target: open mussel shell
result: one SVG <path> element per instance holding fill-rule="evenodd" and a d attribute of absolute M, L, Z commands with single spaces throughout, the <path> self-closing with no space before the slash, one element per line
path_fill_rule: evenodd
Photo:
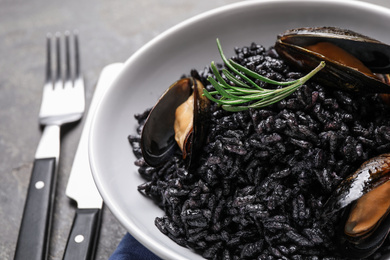
<path fill-rule="evenodd" d="M 362 164 L 355 172 L 342 181 L 324 205 L 324 216 L 328 218 L 339 211 L 343 216 L 338 229 L 337 234 L 338 243 L 342 252 L 348 256 L 361 258 L 369 256 L 373 253 L 382 245 L 388 234 L 390 229 L 390 219 L 388 202 L 387 198 L 390 175 L 390 154 L 382 154 L 371 159 Z M 383 193 L 379 196 L 375 196 L 368 200 L 369 204 L 359 203 L 361 199 L 376 191 L 382 192 L 383 189 Z M 367 205 L 370 207 L 373 206 L 376 208 L 383 207 L 383 212 L 375 217 L 373 213 L 368 213 Z M 352 211 L 356 209 L 354 217 L 351 217 Z"/>
<path fill-rule="evenodd" d="M 355 238 L 348 236 L 344 233 L 344 228 L 343 226 L 347 220 L 348 215 L 349 207 L 348 207 L 341 222 L 343 224 L 338 228 L 337 237 L 337 242 L 341 253 L 350 258 L 360 259 L 369 257 L 373 254 L 382 246 L 388 235 L 390 230 L 390 216 L 388 215 L 380 222 L 380 226 L 376 227 L 373 231 L 365 236 Z"/>
<path fill-rule="evenodd" d="M 372 158 L 362 164 L 356 171 L 341 182 L 340 184 L 332 194 L 324 206 L 324 215 L 331 215 L 340 210 L 346 207 L 363 196 L 365 194 L 386 182 L 390 179 L 390 153 L 386 153 Z"/>
<path fill-rule="evenodd" d="M 191 77 L 181 79 L 172 84 L 159 99 L 155 106 L 151 110 L 142 130 L 141 137 L 141 148 L 144 159 L 147 164 L 154 167 L 161 166 L 171 158 L 173 154 L 180 151 L 179 147 L 175 139 L 175 133 L 174 126 L 176 109 L 185 102 L 192 96 L 194 100 L 193 105 L 193 124 L 192 131 L 188 133 L 184 145 L 183 157 L 187 166 L 190 167 L 195 156 L 201 147 L 204 139 L 207 123 L 209 105 L 209 101 L 206 97 L 202 96 L 203 92 L 203 86 L 201 82 Z"/>
<path fill-rule="evenodd" d="M 350 91 L 372 93 L 390 93 L 390 86 L 382 81 L 381 76 L 367 75 L 351 67 L 342 64 L 321 54 L 308 49 L 305 47 L 321 42 L 327 42 L 335 45 L 348 52 L 359 60 L 375 74 L 386 74 L 390 73 L 390 46 L 374 39 L 368 37 L 349 30 L 332 27 L 319 27 L 315 28 L 300 28 L 287 31 L 279 36 L 275 44 L 275 48 L 278 54 L 293 65 L 304 71 L 309 71 L 313 69 L 322 61 L 326 61 L 326 66 L 316 76 L 316 80 L 324 84 Z"/>

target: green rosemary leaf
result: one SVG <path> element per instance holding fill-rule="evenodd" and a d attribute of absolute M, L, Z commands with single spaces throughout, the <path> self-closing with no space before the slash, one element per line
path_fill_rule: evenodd
<path fill-rule="evenodd" d="M 284 93 L 283 93 L 280 95 L 272 97 L 273 98 L 265 99 L 261 100 L 252 104 L 247 107 L 252 108 L 258 108 L 268 106 L 277 102 L 283 99 L 293 93 L 296 89 L 297 88 L 293 88 L 291 89 L 290 89 Z"/>
<path fill-rule="evenodd" d="M 253 81 L 249 78 L 245 76 L 245 75 L 241 73 L 231 65 L 227 58 L 225 56 L 222 50 L 222 48 L 220 44 L 219 39 L 217 39 L 217 46 L 219 50 L 220 55 L 226 66 L 232 70 L 235 73 L 241 77 L 241 78 L 245 80 L 256 88 L 260 90 L 262 90 L 264 89 L 259 86 Z"/>
<path fill-rule="evenodd" d="M 298 81 L 298 80 L 291 81 L 287 82 L 279 82 L 265 77 L 255 72 L 250 70 L 243 66 L 237 63 L 230 59 L 229 61 L 233 67 L 234 67 L 238 70 L 242 71 L 243 72 L 249 76 L 253 78 L 258 79 L 262 81 L 270 84 L 284 86 L 292 84 Z"/>
<path fill-rule="evenodd" d="M 250 86 L 240 81 L 233 76 L 228 70 L 224 69 L 222 69 L 222 73 L 226 76 L 226 78 L 233 82 L 234 84 L 241 87 L 250 88 Z"/>
<path fill-rule="evenodd" d="M 229 93 L 222 87 L 221 88 L 221 84 L 217 82 L 214 78 L 210 77 L 209 76 L 208 80 L 214 87 L 219 93 L 220 94 L 224 97 L 229 98 L 237 98 L 237 97 Z"/>
<path fill-rule="evenodd" d="M 235 87 L 233 87 L 229 89 L 225 89 L 226 92 L 230 94 L 238 96 L 242 96 L 254 94 L 256 94 L 259 92 L 253 92 L 253 88 L 252 90 L 246 90 L 241 88 Z M 215 95 L 220 93 L 216 90 L 214 91 L 213 91 L 208 92 L 212 95 Z"/>
<path fill-rule="evenodd" d="M 238 112 L 247 110 L 250 108 L 247 106 L 238 106 L 226 105 L 222 105 L 222 108 L 227 111 L 232 112 Z"/>
<path fill-rule="evenodd" d="M 214 62 L 211 62 L 211 66 L 210 66 L 212 70 L 214 75 L 215 75 L 217 81 L 219 81 L 221 85 L 225 86 L 225 87 L 229 88 L 229 84 L 223 79 L 218 70 Z"/>
<path fill-rule="evenodd" d="M 212 96 L 206 89 L 204 89 L 203 94 L 212 101 L 219 104 L 226 105 L 233 105 L 247 103 L 248 101 L 249 100 L 235 99 L 217 99 Z"/>
<path fill-rule="evenodd" d="M 228 60 L 223 53 L 219 40 L 217 38 L 217 44 L 220 55 L 226 67 L 233 71 L 231 72 L 226 69 L 222 69 L 223 76 L 234 85 L 229 85 L 222 76 L 219 71 L 214 62 L 211 63 L 211 68 L 216 78 L 210 77 L 207 80 L 214 86 L 215 90 L 210 92 L 204 89 L 204 95 L 211 100 L 221 105 L 223 109 L 234 112 L 246 110 L 252 108 L 258 108 L 271 105 L 285 98 L 290 95 L 325 66 L 325 62 L 323 61 L 314 69 L 306 75 L 299 79 L 287 82 L 279 82 L 272 80 L 260 75 L 237 63 L 232 60 Z M 262 81 L 267 83 L 279 85 L 284 87 L 273 89 L 265 89 L 255 84 L 251 78 Z M 234 73 L 246 82 L 241 81 L 232 74 Z M 218 94 L 222 96 L 218 99 L 212 96 Z"/>

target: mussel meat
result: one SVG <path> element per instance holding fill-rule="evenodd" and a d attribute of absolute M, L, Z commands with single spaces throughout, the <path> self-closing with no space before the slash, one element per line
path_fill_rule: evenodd
<path fill-rule="evenodd" d="M 327 65 L 316 76 L 317 80 L 327 85 L 355 92 L 376 93 L 390 93 L 390 86 L 385 75 L 390 73 L 390 46 L 379 41 L 357 33 L 352 31 L 333 27 L 318 27 L 316 28 L 301 28 L 289 30 L 278 36 L 275 48 L 279 55 L 292 64 L 304 71 L 309 71 L 316 67 L 321 61 L 325 61 Z"/>
<path fill-rule="evenodd" d="M 189 168 L 201 146 L 204 139 L 207 123 L 209 113 L 210 101 L 202 95 L 204 87 L 200 81 L 192 77 L 178 80 L 167 89 L 150 112 L 142 130 L 141 137 L 141 148 L 144 159 L 147 164 L 154 167 L 160 166 L 170 158 L 176 151 L 181 150 L 186 164 Z"/>
<path fill-rule="evenodd" d="M 343 216 L 340 227 L 337 233 L 339 245 L 342 252 L 349 256 L 363 258 L 372 254 L 382 245 L 390 230 L 390 154 L 382 154 L 367 161 L 355 172 L 344 180 L 341 183 L 324 206 L 324 213 L 328 216 L 342 209 L 344 210 Z"/>

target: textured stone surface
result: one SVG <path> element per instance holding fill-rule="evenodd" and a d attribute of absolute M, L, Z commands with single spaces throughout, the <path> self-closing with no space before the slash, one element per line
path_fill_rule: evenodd
<path fill-rule="evenodd" d="M 0 0 L 0 179 L 0 259 L 12 259 L 13 257 L 34 155 L 41 133 L 38 123 L 38 114 L 41 100 L 44 75 L 45 51 L 45 37 L 47 32 L 53 32 L 77 29 L 80 35 L 82 70 L 85 78 L 87 106 L 91 100 L 96 81 L 102 68 L 109 63 L 124 61 L 144 44 L 160 33 L 181 21 L 208 10 L 240 0 L 189 1 L 175 0 L 133 0 L 87 1 L 83 0 L 51 1 L 37 0 L 31 1 L 13 0 L 15 1 Z M 78 125 L 63 132 L 52 233 L 50 241 L 50 259 L 61 259 L 75 211 L 75 205 L 65 195 L 65 189 L 84 121 L 83 119 Z M 108 209 L 104 208 L 102 226 L 96 259 L 107 259 L 116 247 L 126 231 L 117 221 Z M 372 0 L 373 3 L 390 6 L 386 0 Z"/>

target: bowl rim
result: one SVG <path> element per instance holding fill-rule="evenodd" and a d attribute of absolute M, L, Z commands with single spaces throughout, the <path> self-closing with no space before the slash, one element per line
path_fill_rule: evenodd
<path fill-rule="evenodd" d="M 187 259 L 168 248 L 161 245 L 150 242 L 146 234 L 131 221 L 129 223 L 128 219 L 117 204 L 111 199 L 104 186 L 98 172 L 97 163 L 92 155 L 96 149 L 94 141 L 95 137 L 95 131 L 98 120 L 98 116 L 109 93 L 126 72 L 126 68 L 130 66 L 133 62 L 154 46 L 164 39 L 189 26 L 209 17 L 228 12 L 234 9 L 242 8 L 244 9 L 253 6 L 262 5 L 277 6 L 285 3 L 306 4 L 310 2 L 310 4 L 319 6 L 326 5 L 331 5 L 364 9 L 371 12 L 380 13 L 390 17 L 390 9 L 373 3 L 364 2 L 359 0 L 318 0 L 314 1 L 310 0 L 248 0 L 229 4 L 203 12 L 176 24 L 153 38 L 141 47 L 135 52 L 124 62 L 124 66 L 111 85 L 107 87 L 99 100 L 91 122 L 91 129 L 89 134 L 88 147 L 89 160 L 94 181 L 102 197 L 104 202 L 108 207 L 115 217 L 127 231 L 152 252 L 161 257 L 170 257 L 167 259 Z"/>

